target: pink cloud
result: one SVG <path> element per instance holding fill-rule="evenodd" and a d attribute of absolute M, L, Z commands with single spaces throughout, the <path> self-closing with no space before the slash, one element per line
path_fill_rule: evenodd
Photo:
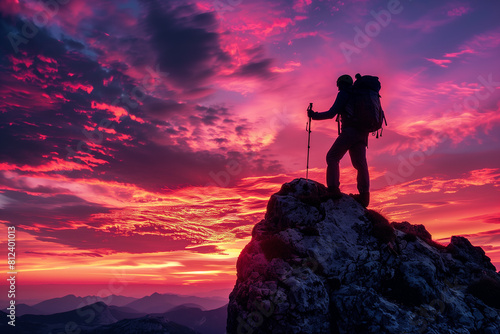
<path fill-rule="evenodd" d="M 290 18 L 282 17 L 284 18 L 277 18 L 269 25 L 262 30 L 262 33 L 267 36 L 267 35 L 274 34 L 281 32 L 281 30 L 285 28 L 289 25 L 293 25 L 294 21 Z"/>
<path fill-rule="evenodd" d="M 462 6 L 455 8 L 448 11 L 447 14 L 447 15 L 451 17 L 456 16 L 461 16 L 470 12 L 471 10 L 471 8 L 469 7 Z"/>
<path fill-rule="evenodd" d="M 29 58 L 23 55 L 21 55 L 17 57 L 11 56 L 13 55 L 8 55 L 7 58 L 12 62 L 13 68 L 16 72 L 22 70 L 20 69 L 24 69 L 20 66 L 18 65 L 22 64 L 27 68 L 31 67 L 34 61 L 32 58 Z"/>
<path fill-rule="evenodd" d="M 423 75 L 408 78 L 408 75 L 396 74 L 388 84 L 393 86 L 383 86 L 383 105 L 386 110 L 389 125 L 387 129 L 389 135 L 394 138 L 393 143 L 384 145 L 383 149 L 390 150 L 394 153 L 408 149 L 417 149 L 428 146 L 424 143 L 439 143 L 443 141 L 438 138 L 445 138 L 456 144 L 471 139 L 480 141 L 486 135 L 493 136 L 491 129 L 500 126 L 500 111 L 496 97 L 499 87 L 494 87 L 498 79 L 492 75 L 484 76 L 477 76 L 477 72 L 473 72 L 469 80 L 457 80 L 454 73 L 440 75 L 436 83 L 428 82 L 427 76 L 422 82 Z M 391 112 L 398 109 L 397 113 Z"/>
<path fill-rule="evenodd" d="M 430 10 L 425 14 L 412 22 L 401 24 L 405 29 L 419 30 L 425 33 L 428 33 L 433 31 L 437 28 L 450 23 L 458 19 L 465 14 L 471 11 L 471 8 L 467 6 L 462 6 L 451 8 L 449 4 L 445 4 L 434 8 Z"/>
<path fill-rule="evenodd" d="M 475 49 L 485 52 L 497 48 L 500 44 L 500 29 L 497 28 L 480 34 L 476 35 L 465 43 L 465 45 L 469 45 Z"/>
<path fill-rule="evenodd" d="M 464 188 L 475 186 L 492 185 L 495 187 L 500 187 L 500 169 L 490 168 L 483 168 L 485 169 L 475 170 L 469 172 L 461 178 L 447 179 L 440 177 L 436 177 L 430 176 L 415 180 L 405 182 L 398 185 L 396 190 L 388 186 L 385 190 L 377 192 L 376 196 L 379 198 L 380 202 L 391 201 L 401 196 L 419 193 L 455 193 Z M 391 195 L 388 193 L 395 192 Z"/>
<path fill-rule="evenodd" d="M 136 116 L 128 112 L 122 107 L 121 107 L 114 105 L 109 105 L 105 103 L 100 103 L 96 101 L 92 101 L 91 106 L 94 109 L 104 110 L 112 113 L 115 117 L 110 119 L 119 123 L 121 122 L 121 118 L 125 116 L 128 116 L 133 120 L 139 123 L 146 123 L 143 119 Z"/>
<path fill-rule="evenodd" d="M 472 95 L 480 91 L 482 89 L 478 83 L 466 83 L 464 82 L 460 84 L 455 83 L 452 81 L 447 81 L 445 82 L 440 82 L 435 85 L 432 90 L 431 94 L 437 94 L 441 95 L 450 96 L 454 98 L 460 98 L 462 99 Z"/>
<path fill-rule="evenodd" d="M 441 139 L 436 139 L 435 142 L 441 142 L 445 138 L 450 139 L 455 143 L 460 143 L 466 138 L 473 137 L 480 132 L 489 129 L 495 124 L 500 124 L 500 115 L 497 111 L 485 112 L 481 112 L 471 110 L 456 113 L 454 112 L 445 113 L 440 116 L 436 116 L 426 117 L 425 120 L 420 119 L 408 120 L 403 124 L 398 125 L 398 131 L 411 137 L 420 139 L 422 143 L 425 143 L 424 139 L 428 139 L 434 137 L 443 138 Z"/>
<path fill-rule="evenodd" d="M 79 90 L 82 90 L 88 93 L 89 94 L 92 92 L 93 88 L 93 86 L 89 84 L 76 83 L 68 82 L 64 82 L 66 83 L 62 83 L 62 85 L 63 89 L 68 90 L 72 92 L 75 92 Z"/>
<path fill-rule="evenodd" d="M 46 92 L 47 84 L 41 81 L 39 77 L 34 74 L 32 70 L 33 66 L 27 70 L 23 70 L 11 75 L 3 75 L 4 84 L 0 88 L 0 92 L 4 98 L 0 100 L 0 108 L 12 107 L 13 108 L 26 108 L 33 111 L 39 108 L 54 108 L 54 104 L 63 101 L 60 94 L 48 95 Z M 31 98 L 26 98 L 27 95 Z"/>
<path fill-rule="evenodd" d="M 85 169 L 90 170 L 90 167 L 84 164 L 80 164 L 72 161 L 69 161 L 55 157 L 51 159 L 51 161 L 42 165 L 37 166 L 21 165 L 23 166 L 7 163 L 0 163 L 0 170 L 5 171 L 16 171 L 40 173 L 41 172 L 48 172 L 70 170 L 83 170 Z M 106 163 L 106 161 L 96 159 L 95 162 Z"/>
<path fill-rule="evenodd" d="M 43 55 L 37 55 L 37 59 L 38 58 L 42 61 L 44 62 L 57 64 L 57 61 L 54 59 L 47 57 Z"/>
<path fill-rule="evenodd" d="M 444 25 L 450 23 L 453 19 L 453 17 L 442 18 L 438 15 L 432 14 L 428 14 L 410 23 L 402 24 L 403 28 L 414 30 L 419 30 L 425 33 L 430 33 L 436 28 Z"/>
<path fill-rule="evenodd" d="M 455 58 L 461 55 L 466 54 L 472 54 L 476 53 L 475 51 L 469 48 L 462 50 L 458 52 L 452 53 L 448 53 L 444 55 L 444 57 Z"/>
<path fill-rule="evenodd" d="M 307 11 L 307 7 L 312 4 L 312 0 L 296 0 L 293 6 L 293 9 L 298 12 L 303 13 Z"/>
<path fill-rule="evenodd" d="M 284 64 L 286 65 L 282 68 L 276 67 L 271 68 L 272 73 L 273 72 L 280 73 L 284 73 L 294 71 L 296 68 L 301 66 L 301 63 L 299 62 L 290 61 Z"/>
<path fill-rule="evenodd" d="M 468 217 L 462 218 L 462 220 L 467 222 L 474 221 L 480 221 L 485 223 L 494 224 L 500 224 L 500 212 L 496 212 L 498 213 L 489 214 L 477 215 L 479 216 Z"/>
<path fill-rule="evenodd" d="M 295 21 L 300 21 L 305 20 L 309 18 L 308 16 L 300 15 L 296 16 L 294 18 Z"/>
<path fill-rule="evenodd" d="M 439 59 L 425 58 L 429 61 L 439 66 L 446 68 L 449 67 L 445 64 L 450 64 L 451 62 L 451 60 L 445 59 Z"/>

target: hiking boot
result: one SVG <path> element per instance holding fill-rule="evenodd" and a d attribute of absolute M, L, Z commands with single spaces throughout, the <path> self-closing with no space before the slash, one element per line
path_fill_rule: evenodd
<path fill-rule="evenodd" d="M 326 194 L 320 198 L 324 201 L 331 199 L 334 200 L 336 200 L 340 199 L 343 195 L 341 191 L 337 188 L 328 188 Z"/>
<path fill-rule="evenodd" d="M 349 195 L 365 208 L 369 205 L 370 199 L 370 193 L 368 192 L 362 192 L 364 193 L 356 194 L 349 194 Z"/>

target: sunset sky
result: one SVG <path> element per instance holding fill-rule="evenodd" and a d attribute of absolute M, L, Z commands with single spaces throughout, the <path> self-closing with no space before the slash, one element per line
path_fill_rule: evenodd
<path fill-rule="evenodd" d="M 388 122 L 381 138 L 371 137 L 367 153 L 372 183 L 372 206 L 392 220 L 426 225 L 433 238 L 446 245 L 452 235 L 462 235 L 482 248 L 500 270 L 500 32 L 499 1 L 446 1 L 414 0 L 391 1 L 266 0 L 141 1 L 55 0 L 46 8 L 40 0 L 2 0 L 0 7 L 0 205 L 2 272 L 6 273 L 7 226 L 16 226 L 18 285 L 20 296 L 27 300 L 36 289 L 38 299 L 68 294 L 96 294 L 102 286 L 143 286 L 112 291 L 131 296 L 149 294 L 156 291 L 200 294 L 217 289 L 222 296 L 235 284 L 237 255 L 249 241 L 253 225 L 263 218 L 268 198 L 286 182 L 305 175 L 307 145 L 306 108 L 311 101 L 316 111 L 328 110 L 336 95 L 335 81 L 340 74 L 376 74 L 382 83 L 381 98 Z M 332 120 L 312 123 L 310 177 L 325 184 L 325 155 L 337 135 L 337 124 Z M 355 192 L 355 173 L 347 156 L 341 163 L 341 191 Z M 39 292 L 38 284 L 57 284 Z"/>

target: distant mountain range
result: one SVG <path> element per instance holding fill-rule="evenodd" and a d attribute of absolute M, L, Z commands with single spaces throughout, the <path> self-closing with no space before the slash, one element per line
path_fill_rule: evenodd
<path fill-rule="evenodd" d="M 147 316 L 135 319 L 125 319 L 111 325 L 105 325 L 89 331 L 82 331 L 81 334 L 127 334 L 151 333 L 186 334 L 197 334 L 199 333 L 189 328 L 168 320 L 164 317 L 160 316 L 151 316 Z"/>
<path fill-rule="evenodd" d="M 132 308 L 132 312 L 153 313 L 164 313 L 177 306 L 182 305 L 197 307 L 201 309 L 208 310 L 218 308 L 227 303 L 227 300 L 219 297 L 204 297 L 188 296 L 172 294 L 165 294 L 153 293 L 152 295 L 139 298 L 129 297 L 117 295 L 111 295 L 105 298 L 94 296 L 78 297 L 72 294 L 62 297 L 49 299 L 33 305 L 20 304 L 16 304 L 16 317 L 27 314 L 40 315 L 46 315 L 74 310 L 78 308 L 98 302 L 103 302 L 110 306 L 124 306 Z M 1 307 L 3 311 L 7 305 Z"/>
<path fill-rule="evenodd" d="M 218 308 L 227 303 L 227 300 L 220 298 L 203 298 L 192 296 L 183 296 L 172 294 L 165 294 L 153 293 L 152 295 L 141 298 L 126 305 L 126 306 L 134 309 L 140 312 L 149 313 L 163 313 L 168 311 L 179 305 L 189 305 L 203 309 L 213 309 Z"/>
<path fill-rule="evenodd" d="M 102 302 L 97 303 L 85 306 L 75 310 L 47 315 L 36 315 L 28 314 L 16 318 L 15 327 L 17 333 L 62 333 L 66 332 L 68 327 L 72 328 L 73 332 L 76 328 L 85 329 L 91 329 L 106 324 L 111 324 L 129 316 L 136 317 L 136 314 L 125 313 L 118 310 L 112 310 L 111 307 Z M 2 322 L 0 329 L 4 326 L 7 328 L 12 327 Z"/>
<path fill-rule="evenodd" d="M 153 333 L 186 334 L 225 334 L 227 315 L 227 305 L 222 307 L 214 310 L 206 311 L 197 308 L 181 306 L 172 311 L 161 314 L 150 314 L 143 317 L 131 319 L 125 319 L 109 325 L 103 325 L 92 330 L 82 332 L 82 334 L 120 334 Z"/>
<path fill-rule="evenodd" d="M 83 334 L 117 333 L 122 334 L 151 333 L 190 334 L 221 334 L 225 333 L 227 314 L 227 306 L 222 298 L 203 298 L 192 296 L 183 296 L 172 294 L 154 294 L 139 299 L 130 297 L 116 296 L 88 304 L 89 301 L 96 300 L 96 296 L 78 297 L 73 295 L 47 300 L 32 306 L 20 303 L 16 308 L 16 325 L 15 330 L 4 322 L 0 323 L 0 333 L 20 333 L 41 334 L 56 333 L 79 332 Z M 2 311 L 0 315 L 5 319 L 7 314 Z M 121 304 L 122 306 L 113 305 L 114 303 Z"/>

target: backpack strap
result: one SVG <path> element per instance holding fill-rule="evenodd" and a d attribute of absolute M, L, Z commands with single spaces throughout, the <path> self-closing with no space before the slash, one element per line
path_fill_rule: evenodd
<path fill-rule="evenodd" d="M 385 115 L 385 114 L 382 109 L 383 119 L 383 120 L 385 124 L 386 127 L 387 125 L 387 121 Z M 381 127 L 380 130 L 380 137 L 382 137 L 383 131 L 383 127 Z M 375 138 L 379 138 L 379 130 L 377 130 L 377 137 Z"/>

